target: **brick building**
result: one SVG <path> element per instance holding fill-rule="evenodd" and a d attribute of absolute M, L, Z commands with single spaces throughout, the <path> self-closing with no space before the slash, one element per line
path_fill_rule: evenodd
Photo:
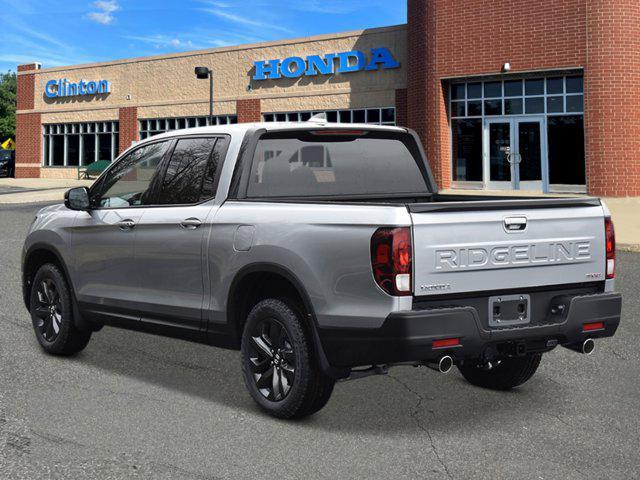
<path fill-rule="evenodd" d="M 168 130 L 213 123 L 304 120 L 317 111 L 326 113 L 329 121 L 406 125 L 419 132 L 438 183 L 442 188 L 456 188 L 586 192 L 606 196 L 640 196 L 640 3 L 633 0 L 493 0 L 408 0 L 408 24 L 306 38 L 43 70 L 37 63 L 18 67 L 17 157 L 16 174 L 21 177 L 48 177 L 75 176 L 77 167 L 98 160 L 112 160 L 134 141 Z M 208 119 L 208 83 L 195 77 L 194 66 L 205 66 L 213 70 L 215 90 L 214 119 Z"/>

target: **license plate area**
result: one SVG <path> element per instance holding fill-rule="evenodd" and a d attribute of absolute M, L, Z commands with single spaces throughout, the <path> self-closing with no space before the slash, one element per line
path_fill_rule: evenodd
<path fill-rule="evenodd" d="M 488 322 L 490 327 L 500 327 L 526 324 L 530 323 L 530 315 L 531 307 L 530 296 L 527 294 L 516 294 L 514 295 L 502 295 L 490 297 L 488 301 Z"/>

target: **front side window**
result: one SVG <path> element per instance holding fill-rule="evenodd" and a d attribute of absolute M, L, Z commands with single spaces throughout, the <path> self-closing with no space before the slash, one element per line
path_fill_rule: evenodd
<path fill-rule="evenodd" d="M 165 141 L 144 146 L 133 151 L 121 160 L 108 171 L 104 179 L 100 181 L 99 192 L 95 201 L 99 207 L 108 208 L 124 208 L 137 206 L 148 205 L 152 202 L 152 187 L 158 168 L 170 142 Z"/>
<path fill-rule="evenodd" d="M 320 131 L 290 132 L 266 134 L 259 140 L 253 161 L 247 193 L 249 197 L 264 197 L 363 196 L 412 194 L 429 192 L 419 164 L 423 160 L 415 150 L 415 143 L 409 135 L 374 131 L 330 132 Z"/>
<path fill-rule="evenodd" d="M 185 138 L 178 140 L 167 167 L 166 173 L 161 184 L 158 202 L 160 204 L 192 204 L 214 197 L 213 187 L 219 158 L 219 150 L 215 156 L 212 153 L 217 142 L 222 140 L 218 138 L 213 137 L 209 138 Z"/>

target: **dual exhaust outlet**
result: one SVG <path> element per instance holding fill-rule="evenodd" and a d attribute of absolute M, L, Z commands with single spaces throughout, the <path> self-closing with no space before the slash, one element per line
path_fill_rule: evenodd
<path fill-rule="evenodd" d="M 444 374 L 449 372 L 454 367 L 454 361 L 452 357 L 448 355 L 444 355 L 436 361 L 426 363 L 425 365 L 429 368 Z M 566 345 L 565 347 L 571 350 L 587 355 L 592 354 L 595 349 L 595 343 L 593 339 L 589 338 L 580 344 Z"/>

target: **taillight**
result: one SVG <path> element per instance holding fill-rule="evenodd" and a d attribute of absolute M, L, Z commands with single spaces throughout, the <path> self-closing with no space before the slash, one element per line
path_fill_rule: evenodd
<path fill-rule="evenodd" d="M 411 295 L 412 253 L 411 231 L 409 227 L 398 227 L 394 228 L 380 228 L 376 230 L 371 239 L 371 258 L 373 273 L 376 283 L 386 292 L 391 295 L 398 296 Z"/>
<path fill-rule="evenodd" d="M 606 279 L 613 279 L 615 276 L 615 261 L 616 257 L 615 248 L 615 235 L 614 226 L 611 218 L 606 216 L 605 221 L 605 230 L 606 252 Z"/>

